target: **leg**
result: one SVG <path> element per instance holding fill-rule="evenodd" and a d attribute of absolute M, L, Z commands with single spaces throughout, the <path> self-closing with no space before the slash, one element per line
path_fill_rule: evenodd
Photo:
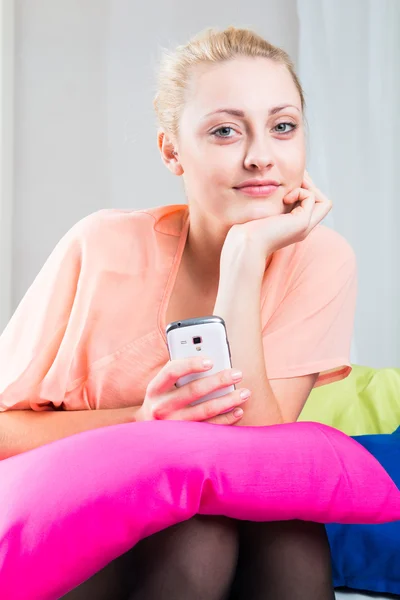
<path fill-rule="evenodd" d="M 62 597 L 60 600 L 128 600 L 129 590 L 126 585 L 125 564 L 128 554 L 128 552 L 110 563 L 97 573 L 77 587 Z"/>
<path fill-rule="evenodd" d="M 232 591 L 231 600 L 304 600 L 335 600 L 332 582 L 330 549 L 324 526 L 317 523 L 298 521 L 260 523 L 244 521 L 240 526 L 240 544 L 238 572 Z"/>
<path fill-rule="evenodd" d="M 237 522 L 223 517 L 208 517 L 197 516 L 189 520 L 162 531 L 143 540 L 131 551 L 132 567 L 132 592 L 129 600 L 211 600 L 226 600 L 236 568 L 238 549 Z"/>

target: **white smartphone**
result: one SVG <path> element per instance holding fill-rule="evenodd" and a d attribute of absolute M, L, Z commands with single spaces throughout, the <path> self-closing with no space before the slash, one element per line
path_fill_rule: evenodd
<path fill-rule="evenodd" d="M 176 383 L 177 388 L 196 379 L 208 376 L 223 370 L 231 368 L 231 358 L 225 323 L 223 319 L 217 316 L 202 317 L 173 322 L 167 325 L 166 332 L 168 347 L 171 360 L 202 356 L 211 359 L 213 363 L 213 367 L 205 372 L 197 373 L 181 377 Z M 235 385 L 230 385 L 210 393 L 192 403 L 194 405 L 204 401 L 222 396 L 235 390 Z"/>

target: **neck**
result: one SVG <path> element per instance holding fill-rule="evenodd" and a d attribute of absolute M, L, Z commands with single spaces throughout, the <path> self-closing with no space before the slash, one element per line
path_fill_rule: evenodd
<path fill-rule="evenodd" d="M 220 269 L 220 260 L 222 248 L 229 228 L 214 223 L 201 217 L 191 210 L 190 215 L 190 223 L 189 230 L 183 257 L 187 269 L 194 284 L 202 288 L 205 294 L 216 293 L 218 288 Z"/>
<path fill-rule="evenodd" d="M 221 252 L 231 225 L 222 224 L 197 213 L 196 211 L 191 209 L 190 214 L 190 225 L 182 260 L 185 266 L 185 270 L 189 276 L 191 283 L 194 288 L 199 289 L 204 297 L 212 298 L 217 296 L 220 280 Z M 272 254 L 266 258 L 264 273 L 268 268 L 272 259 Z"/>

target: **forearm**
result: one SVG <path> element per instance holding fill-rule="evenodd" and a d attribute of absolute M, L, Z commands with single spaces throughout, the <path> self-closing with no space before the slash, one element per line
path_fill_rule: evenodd
<path fill-rule="evenodd" d="M 47 411 L 39 412 L 28 410 L 17 410 L 0 413 L 0 460 L 7 458 L 60 439 L 85 431 L 107 426 L 131 422 L 135 421 L 135 415 L 138 407 L 114 409 L 71 411 Z"/>
<path fill-rule="evenodd" d="M 221 263 L 219 287 L 216 302 L 214 308 L 214 314 L 223 318 L 226 323 L 232 358 L 232 365 L 243 372 L 243 379 L 240 385 L 251 390 L 252 394 L 250 398 L 243 406 L 244 414 L 238 425 L 269 425 L 283 422 L 283 418 L 277 401 L 269 383 L 266 371 L 262 340 L 262 330 L 260 305 L 261 287 L 265 266 L 265 260 L 251 260 L 238 248 L 226 253 Z"/>

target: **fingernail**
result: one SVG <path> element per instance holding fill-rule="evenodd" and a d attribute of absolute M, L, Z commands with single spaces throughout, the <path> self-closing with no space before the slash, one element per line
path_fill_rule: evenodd
<path fill-rule="evenodd" d="M 247 399 L 251 394 L 250 390 L 246 389 L 242 389 L 240 393 L 240 397 L 243 399 Z"/>
<path fill-rule="evenodd" d="M 236 408 L 233 412 L 234 417 L 238 418 L 242 416 L 243 414 L 243 410 L 240 408 Z"/>
<path fill-rule="evenodd" d="M 237 370 L 231 373 L 232 380 L 234 381 L 238 381 L 242 379 L 243 375 L 243 373 L 241 371 Z"/>
<path fill-rule="evenodd" d="M 213 366 L 213 364 L 211 360 L 207 359 L 205 359 L 204 361 L 203 359 L 203 364 L 204 368 L 209 368 Z"/>

